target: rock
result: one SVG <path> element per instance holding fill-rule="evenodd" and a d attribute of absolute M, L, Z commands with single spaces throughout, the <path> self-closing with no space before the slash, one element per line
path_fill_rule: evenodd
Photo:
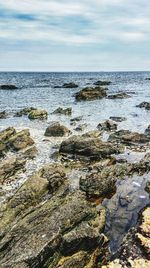
<path fill-rule="evenodd" d="M 13 90 L 18 89 L 18 87 L 14 85 L 0 85 L 0 89 L 5 90 Z"/>
<path fill-rule="evenodd" d="M 8 115 L 6 112 L 7 111 L 3 111 L 1 112 L 0 113 L 0 119 L 6 119 Z"/>
<path fill-rule="evenodd" d="M 78 86 L 78 85 L 72 82 L 70 83 L 64 83 L 62 87 L 65 88 L 77 88 Z"/>
<path fill-rule="evenodd" d="M 119 142 L 123 143 L 127 145 L 138 144 L 148 143 L 150 140 L 150 138 L 143 134 L 135 132 L 132 132 L 128 130 L 120 130 L 110 135 L 108 140 L 111 141 Z"/>
<path fill-rule="evenodd" d="M 89 101 L 99 99 L 106 97 L 107 93 L 106 95 L 106 88 L 98 87 L 93 88 L 89 87 L 83 89 L 82 90 L 75 94 L 76 100 L 79 101 Z"/>
<path fill-rule="evenodd" d="M 81 124 L 77 126 L 74 130 L 77 131 L 84 131 L 87 127 L 88 126 L 85 122 L 85 124 Z"/>
<path fill-rule="evenodd" d="M 105 224 L 105 211 L 102 207 L 98 212 L 95 206 L 88 202 L 79 190 L 69 194 L 65 191 L 61 193 L 60 188 L 58 190 L 52 198 L 45 200 L 45 202 L 40 198 L 43 193 L 47 192 L 47 181 L 45 178 L 33 177 L 26 183 L 26 187 L 19 190 L 14 200 L 9 202 L 9 208 L 3 215 L 2 221 L 0 223 L 2 231 L 6 228 L 1 237 L 0 246 L 0 251 L 1 255 L 0 262 L 1 267 L 39 267 L 75 267 L 74 264 L 77 263 L 77 255 L 83 263 L 90 264 L 92 257 L 93 265 L 88 267 L 94 268 L 96 264 L 96 253 L 94 258 L 93 253 L 98 247 L 100 248 L 104 247 L 105 242 L 102 234 Z M 82 248 L 88 257 L 86 261 L 81 252 Z M 69 262 L 68 266 L 64 266 L 67 260 Z M 8 214 L 11 219 L 11 223 L 8 219 Z M 20 199 L 19 191 L 23 200 Z M 82 268 L 86 266 L 78 266 Z M 25 200 L 23 198 L 25 195 Z"/>
<path fill-rule="evenodd" d="M 68 108 L 64 109 L 60 107 L 56 109 L 53 113 L 54 114 L 58 114 L 69 115 L 69 117 L 72 113 L 72 108 Z"/>
<path fill-rule="evenodd" d="M 79 183 L 80 185 L 80 190 L 84 191 L 88 197 L 96 197 L 104 198 L 112 196 L 112 194 L 114 194 L 116 190 L 116 185 L 115 185 L 118 178 L 120 179 L 124 177 L 125 176 L 127 172 L 127 168 L 128 168 L 126 164 L 118 164 L 114 165 L 106 166 L 102 167 L 102 166 L 92 169 L 86 176 L 82 176 Z"/>
<path fill-rule="evenodd" d="M 15 134 L 7 140 L 6 144 L 8 148 L 12 149 L 16 151 L 23 149 L 29 146 L 32 146 L 34 143 L 33 139 L 30 137 L 30 133 L 28 129 L 24 129 L 26 130 L 23 130 Z"/>
<path fill-rule="evenodd" d="M 46 110 L 35 109 L 37 110 L 33 110 L 29 113 L 28 118 L 31 120 L 35 120 L 36 119 L 40 120 L 44 120 L 48 118 L 48 114 Z"/>
<path fill-rule="evenodd" d="M 16 157 L 11 157 L 11 158 L 4 160 L 0 163 L 0 179 L 1 183 L 5 180 L 11 176 L 13 176 L 19 171 L 25 168 L 26 160 Z"/>
<path fill-rule="evenodd" d="M 144 134 L 148 136 L 150 136 L 150 124 L 145 131 L 145 133 Z"/>
<path fill-rule="evenodd" d="M 10 127 L 6 129 L 4 129 L 4 130 L 0 132 L 0 141 L 5 142 L 7 142 L 10 138 L 16 134 L 16 132 L 15 128 L 11 127 Z"/>
<path fill-rule="evenodd" d="M 144 108 L 147 110 L 150 110 L 150 103 L 148 102 L 143 102 L 141 103 L 135 107 Z"/>
<path fill-rule="evenodd" d="M 109 81 L 100 81 L 100 80 L 96 82 L 95 81 L 94 85 L 99 86 L 107 86 L 111 84 L 111 82 Z"/>
<path fill-rule="evenodd" d="M 31 107 L 27 108 L 22 109 L 15 114 L 15 117 L 20 117 L 24 115 L 29 115 L 30 112 L 37 110 L 37 108 Z"/>
<path fill-rule="evenodd" d="M 98 124 L 97 128 L 101 131 L 113 131 L 117 129 L 117 124 L 112 121 L 108 120 L 104 121 L 106 122 L 100 123 Z"/>
<path fill-rule="evenodd" d="M 81 121 L 83 118 L 83 116 L 80 116 L 70 119 L 71 124 L 72 123 Z"/>
<path fill-rule="evenodd" d="M 59 123 L 55 122 L 57 123 L 54 123 L 47 127 L 47 128 L 44 135 L 48 137 L 61 137 L 69 135 L 71 133 L 69 129 L 68 128 L 64 126 Z"/>
<path fill-rule="evenodd" d="M 150 80 L 149 76 L 148 78 L 144 79 L 146 80 Z"/>
<path fill-rule="evenodd" d="M 121 117 L 111 116 L 110 119 L 117 122 L 121 122 L 127 120 L 125 117 Z"/>
<path fill-rule="evenodd" d="M 27 148 L 23 153 L 23 157 L 29 159 L 34 159 L 37 155 L 38 151 L 36 147 L 37 146 L 32 146 L 34 147 Z"/>
<path fill-rule="evenodd" d="M 111 99 L 124 99 L 132 97 L 128 94 L 124 92 L 120 92 L 118 93 L 107 96 L 109 97 L 106 98 Z"/>
<path fill-rule="evenodd" d="M 118 148 L 112 144 L 110 143 L 101 141 L 99 138 L 86 138 L 83 136 L 72 136 L 72 137 L 62 142 L 60 146 L 60 153 L 63 154 L 67 154 L 85 158 L 89 158 L 90 160 L 95 159 L 95 160 L 99 159 L 106 158 L 112 154 L 119 153 L 122 151 L 122 148 Z"/>
<path fill-rule="evenodd" d="M 149 194 L 150 196 L 150 176 L 147 181 L 145 191 L 147 191 Z"/>
<path fill-rule="evenodd" d="M 94 131 L 89 131 L 83 134 L 82 137 L 87 138 L 96 138 L 100 137 L 102 133 L 100 131 L 96 130 Z"/>

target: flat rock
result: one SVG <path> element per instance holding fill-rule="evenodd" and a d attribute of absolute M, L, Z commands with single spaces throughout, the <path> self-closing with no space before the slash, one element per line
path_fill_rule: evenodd
<path fill-rule="evenodd" d="M 144 102 L 146 101 L 143 102 L 136 106 L 137 107 L 141 108 L 145 108 L 146 110 L 150 110 L 150 102 Z"/>
<path fill-rule="evenodd" d="M 114 141 L 118 142 L 116 141 L 123 143 L 127 145 L 135 144 L 139 144 L 148 143 L 150 140 L 150 138 L 143 134 L 135 132 L 132 132 L 128 130 L 120 130 L 110 135 L 108 140 L 110 141 Z"/>
<path fill-rule="evenodd" d="M 70 83 L 64 83 L 62 87 L 65 88 L 77 88 L 78 86 L 78 85 L 72 82 Z"/>
<path fill-rule="evenodd" d="M 104 81 L 98 80 L 100 81 L 96 81 L 94 84 L 94 85 L 99 86 L 107 86 L 111 84 L 111 82 L 109 81 Z"/>
<path fill-rule="evenodd" d="M 53 113 L 54 114 L 70 115 L 69 116 L 72 114 L 72 108 L 62 108 L 60 107 L 56 109 Z"/>
<path fill-rule="evenodd" d="M 110 119 L 114 121 L 119 122 L 125 121 L 128 120 L 124 117 L 111 116 Z"/>
<path fill-rule="evenodd" d="M 75 94 L 75 97 L 77 101 L 90 101 L 98 99 L 101 99 L 107 96 L 106 91 L 107 89 L 100 87 L 90 88 L 92 87 L 87 87 L 83 89 L 82 90 Z"/>
<path fill-rule="evenodd" d="M 106 98 L 111 99 L 124 99 L 132 97 L 128 94 L 124 92 L 120 92 L 118 93 L 107 96 L 109 97 Z"/>
<path fill-rule="evenodd" d="M 15 114 L 15 117 L 20 117 L 24 115 L 29 115 L 30 112 L 37 110 L 37 108 L 31 107 L 26 107 L 28 108 L 24 108 L 19 111 Z"/>

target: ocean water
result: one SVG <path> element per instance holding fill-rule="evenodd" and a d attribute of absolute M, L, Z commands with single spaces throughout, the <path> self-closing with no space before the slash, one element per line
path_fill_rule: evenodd
<path fill-rule="evenodd" d="M 101 72 L 99 73 L 0 73 L 0 84 L 14 84 L 20 88 L 16 90 L 0 90 L 0 111 L 4 110 L 9 113 L 9 118 L 0 120 L 0 131 L 10 126 L 14 126 L 18 130 L 29 128 L 31 135 L 35 140 L 38 151 L 38 155 L 35 160 L 27 162 L 27 172 L 25 177 L 23 174 L 18 184 L 21 183 L 38 168 L 47 163 L 54 161 L 51 156 L 62 139 L 49 139 L 49 141 L 44 141 L 44 132 L 49 123 L 53 121 L 58 121 L 66 126 L 71 130 L 73 134 L 81 134 L 74 130 L 75 126 L 70 126 L 70 119 L 77 116 L 83 116 L 82 121 L 78 124 L 86 123 L 87 127 L 85 131 L 94 130 L 99 123 L 107 119 L 111 116 L 122 116 L 128 119 L 118 124 L 118 129 L 126 129 L 143 133 L 150 123 L 150 111 L 138 108 L 135 106 L 143 101 L 150 101 L 150 81 L 144 79 L 150 76 L 150 72 Z M 148 195 L 144 190 L 146 182 L 146 177 L 128 179 L 128 178 L 119 184 L 117 192 L 111 200 L 105 200 L 104 204 L 108 209 L 106 233 L 108 234 L 111 241 L 110 246 L 112 250 L 116 250 L 121 242 L 123 236 L 130 228 L 136 224 L 138 212 L 149 202 Z M 104 99 L 87 102 L 75 102 L 74 94 L 84 87 L 93 85 L 97 80 L 108 80 L 113 83 L 108 87 L 108 94 L 124 91 L 131 94 L 131 98 L 119 100 Z M 13 117 L 16 112 L 23 108 L 32 106 L 38 108 L 46 109 L 49 115 L 47 121 L 30 121 L 26 116 L 20 117 Z M 72 107 L 73 112 L 71 117 L 62 115 L 55 115 L 51 113 L 60 106 L 65 108 Z M 123 155 L 131 162 L 139 161 L 145 154 L 141 153 L 127 152 Z M 129 196 L 132 204 L 129 208 L 119 206 L 119 201 L 120 195 Z M 54 88 L 54 86 L 59 86 L 69 82 L 74 82 L 78 84 L 79 88 L 72 89 L 60 88 Z M 78 187 L 79 174 L 74 173 L 70 177 L 70 184 L 74 187 Z M 6 190 L 17 185 L 8 185 Z M 139 186 L 133 182 L 139 182 Z"/>

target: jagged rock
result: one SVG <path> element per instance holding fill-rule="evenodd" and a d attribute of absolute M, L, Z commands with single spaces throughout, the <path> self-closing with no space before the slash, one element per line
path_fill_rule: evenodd
<path fill-rule="evenodd" d="M 18 87 L 14 85 L 0 85 L 0 89 L 5 90 L 13 90 L 18 89 Z"/>
<path fill-rule="evenodd" d="M 60 107 L 56 109 L 53 113 L 54 114 L 58 114 L 69 115 L 69 117 L 72 113 L 72 108 L 64 108 L 64 109 Z"/>
<path fill-rule="evenodd" d="M 20 117 L 24 115 L 29 115 L 30 112 L 37 110 L 38 109 L 33 107 L 30 107 L 22 109 L 15 114 L 15 117 Z"/>
<path fill-rule="evenodd" d="M 25 167 L 26 160 L 16 157 L 11 157 L 11 158 L 3 160 L 0 164 L 0 179 L 1 183 L 5 180 L 11 176 L 13 176 L 19 171 L 24 169 Z"/>
<path fill-rule="evenodd" d="M 114 194 L 116 190 L 116 186 L 115 184 L 118 178 L 120 179 L 124 177 L 127 172 L 128 166 L 125 164 L 115 164 L 117 165 L 113 165 L 104 167 L 100 166 L 99 168 L 98 165 L 95 171 L 95 168 L 85 176 L 81 176 L 80 181 L 80 189 L 86 193 L 88 197 L 107 197 L 112 196 L 113 192 Z"/>
<path fill-rule="evenodd" d="M 72 82 L 70 83 L 64 83 L 62 87 L 65 88 L 77 88 L 78 86 L 78 85 Z"/>
<path fill-rule="evenodd" d="M 110 119 L 117 122 L 121 122 L 127 120 L 125 117 L 121 117 L 111 116 Z"/>
<path fill-rule="evenodd" d="M 107 96 L 109 97 L 106 98 L 111 99 L 124 99 L 132 97 L 128 94 L 124 92 L 120 92 L 118 93 Z"/>
<path fill-rule="evenodd" d="M 108 140 L 110 141 L 114 141 L 123 143 L 127 145 L 136 144 L 148 143 L 150 140 L 150 138 L 143 134 L 135 132 L 132 132 L 128 130 L 120 130 L 110 135 Z"/>
<path fill-rule="evenodd" d="M 141 103 L 135 107 L 144 108 L 147 110 L 150 110 L 150 103 L 148 102 L 143 102 Z"/>
<path fill-rule="evenodd" d="M 42 194 L 47 192 L 48 187 L 47 178 L 36 177 L 32 177 L 32 180 L 26 182 L 26 188 L 24 185 L 13 199 L 9 201 L 9 209 L 6 210 L 0 223 L 1 229 L 0 256 L 1 254 L 0 263 L 1 267 L 55 267 L 60 267 L 64 265 L 67 257 L 69 262 L 76 263 L 77 259 L 74 254 L 78 254 L 83 263 L 83 259 L 79 253 L 83 248 L 89 259 L 87 259 L 87 264 L 93 259 L 93 264 L 90 268 L 94 268 L 96 261 L 92 255 L 97 246 L 102 247 L 104 243 L 103 235 L 101 233 L 105 225 L 105 209 L 101 207 L 99 213 L 95 206 L 88 202 L 79 190 L 69 194 L 65 191 L 60 191 L 61 186 L 53 197 L 44 201 L 41 198 Z M 68 246 L 72 240 L 72 248 L 69 249 L 69 258 L 68 255 Z M 52 174 L 52 178 L 56 176 L 56 174 Z M 73 253 L 72 259 L 71 261 L 71 256 Z"/>
<path fill-rule="evenodd" d="M 89 87 L 83 89 L 82 90 L 75 94 L 76 100 L 79 101 L 87 101 L 99 99 L 106 97 L 107 93 L 106 95 L 106 91 L 107 89 L 106 88 L 98 87 L 93 88 Z"/>
<path fill-rule="evenodd" d="M 16 132 L 15 128 L 11 127 L 10 127 L 6 129 L 4 129 L 4 130 L 0 132 L 0 141 L 5 142 L 7 142 L 12 136 L 16 134 Z"/>
<path fill-rule="evenodd" d="M 98 124 L 97 128 L 101 131 L 113 131 L 117 129 L 117 124 L 112 121 L 108 120 L 104 121 L 106 122 L 100 123 Z"/>
<path fill-rule="evenodd" d="M 17 151 L 25 148 L 28 146 L 30 146 L 34 144 L 34 142 L 32 138 L 30 137 L 30 133 L 28 129 L 24 129 L 26 130 L 23 130 L 15 134 L 7 140 L 7 144 L 6 142 L 8 148 L 12 149 Z"/>
<path fill-rule="evenodd" d="M 33 110 L 29 113 L 28 118 L 31 120 L 39 119 L 40 120 L 44 120 L 48 118 L 48 114 L 46 110 L 45 110 L 35 109 L 37 110 Z"/>
<path fill-rule="evenodd" d="M 3 111 L 1 112 L 0 113 L 0 119 L 6 119 L 8 115 L 6 112 L 7 111 Z"/>
<path fill-rule="evenodd" d="M 100 80 L 96 82 L 95 81 L 94 85 L 99 86 L 107 86 L 111 84 L 111 82 L 109 81 L 100 81 Z"/>
<path fill-rule="evenodd" d="M 143 134 L 150 136 L 150 124 L 145 131 L 145 133 Z"/>
<path fill-rule="evenodd" d="M 113 144 L 106 142 L 101 141 L 99 138 L 86 138 L 83 136 L 72 136 L 72 137 L 62 142 L 60 148 L 60 153 L 63 154 L 75 155 L 76 156 L 92 159 L 100 159 L 109 157 L 112 154 L 116 153 L 120 153 L 123 149 L 124 148 L 114 146 Z"/>
<path fill-rule="evenodd" d="M 57 122 L 52 124 L 48 127 L 47 128 L 44 135 L 48 137 L 58 137 L 67 136 L 71 133 L 69 129 L 66 127 L 62 125 L 59 124 L 61 123 L 57 123 Z"/>

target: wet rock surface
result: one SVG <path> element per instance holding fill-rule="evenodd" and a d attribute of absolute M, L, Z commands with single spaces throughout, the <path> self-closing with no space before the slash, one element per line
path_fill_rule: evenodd
<path fill-rule="evenodd" d="M 113 94 L 108 96 L 107 98 L 110 99 L 124 99 L 132 97 L 131 96 L 125 92 L 118 92 L 120 93 Z"/>
<path fill-rule="evenodd" d="M 107 121 L 98 124 L 97 128 L 101 131 L 113 131 L 117 129 L 117 124 L 110 120 L 105 120 Z"/>
<path fill-rule="evenodd" d="M 106 89 L 101 87 L 97 87 L 93 88 L 88 87 L 83 89 L 74 95 L 76 96 L 75 97 L 77 101 L 89 101 L 97 99 L 99 99 L 103 98 L 107 96 Z"/>
<path fill-rule="evenodd" d="M 78 85 L 72 82 L 70 83 L 64 83 L 62 87 L 65 88 L 78 88 Z"/>
<path fill-rule="evenodd" d="M 60 107 L 56 109 L 53 113 L 54 114 L 59 114 L 62 115 L 60 114 L 65 115 L 71 115 L 72 113 L 72 108 L 62 108 Z"/>
<path fill-rule="evenodd" d="M 18 111 L 15 115 L 15 117 L 20 117 L 24 115 L 29 115 L 29 113 L 33 112 L 31 111 L 36 111 L 37 109 L 38 108 L 31 107 L 27 108 L 29 107 L 25 108 L 24 108 Z"/>
<path fill-rule="evenodd" d="M 37 119 L 40 120 L 44 120 L 48 118 L 48 114 L 46 110 L 35 109 L 37 110 L 33 110 L 28 114 L 28 118 L 31 120 L 35 120 Z"/>
<path fill-rule="evenodd" d="M 6 119 L 8 115 L 6 111 L 2 111 L 1 113 L 0 111 L 0 119 Z"/>
<path fill-rule="evenodd" d="M 44 135 L 47 137 L 58 137 L 67 136 L 71 133 L 69 129 L 66 127 L 57 122 L 52 124 L 48 127 L 47 128 Z"/>
<path fill-rule="evenodd" d="M 148 143 L 150 140 L 149 136 L 148 138 L 145 134 L 138 133 L 136 132 L 132 132 L 128 130 L 120 130 L 110 135 L 108 140 L 110 141 L 114 141 L 123 143 L 127 145 L 144 143 Z"/>
<path fill-rule="evenodd" d="M 0 85 L 0 89 L 5 90 L 13 90 L 18 89 L 18 87 L 14 85 L 8 85 L 10 84 L 6 85 Z"/>
<path fill-rule="evenodd" d="M 148 102 L 143 102 L 138 105 L 136 106 L 140 108 L 145 108 L 146 110 L 150 110 L 150 103 Z"/>
<path fill-rule="evenodd" d="M 119 122 L 125 121 L 128 120 L 124 117 L 121 117 L 111 116 L 110 119 L 114 121 Z"/>
<path fill-rule="evenodd" d="M 111 82 L 109 81 L 103 81 L 99 80 L 95 82 L 94 85 L 99 86 L 107 86 L 111 84 Z"/>

